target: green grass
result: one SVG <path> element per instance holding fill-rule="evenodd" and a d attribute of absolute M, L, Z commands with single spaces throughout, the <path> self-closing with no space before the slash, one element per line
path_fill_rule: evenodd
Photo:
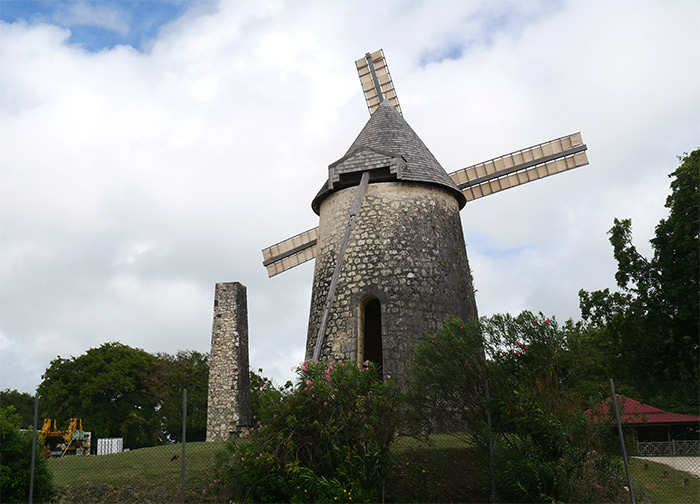
<path fill-rule="evenodd" d="M 386 483 L 386 494 L 391 502 L 490 502 L 491 492 L 490 481 L 487 473 L 488 459 L 461 437 L 445 434 L 433 434 L 426 440 L 420 440 L 410 437 L 398 437 L 392 447 L 392 453 L 396 459 L 396 464 L 390 468 Z"/>
<path fill-rule="evenodd" d="M 178 502 L 180 498 L 181 479 L 182 445 L 166 445 L 139 449 L 117 454 L 82 457 L 66 457 L 62 459 L 49 459 L 49 466 L 54 476 L 54 483 L 59 490 L 59 502 L 93 503 L 106 502 Z M 211 443 L 198 442 L 186 444 L 186 499 L 190 502 L 206 502 L 207 496 L 201 492 L 210 484 L 213 455 L 223 447 L 223 443 Z"/>
<path fill-rule="evenodd" d="M 69 457 L 49 460 L 49 467 L 54 475 L 54 482 L 59 490 L 59 503 L 145 503 L 180 502 L 181 444 L 140 449 L 118 454 L 83 457 Z M 464 502 L 466 498 L 476 502 L 488 501 L 490 497 L 490 483 L 479 454 L 461 439 L 446 435 L 432 435 L 427 442 L 408 437 L 399 437 L 391 449 L 397 461 L 386 482 L 386 495 L 394 501 L 411 502 Z M 631 459 L 631 471 L 638 503 L 671 503 L 700 502 L 700 478 L 652 461 Z M 199 443 L 187 443 L 186 468 L 186 502 L 220 502 L 221 496 L 212 491 L 217 487 L 212 481 L 213 455 L 223 448 L 224 443 Z"/>
<path fill-rule="evenodd" d="M 391 448 L 392 452 L 397 455 L 407 451 L 419 449 L 432 449 L 453 448 L 460 449 L 469 448 L 472 446 L 465 440 L 465 436 L 461 436 L 449 434 L 431 434 L 427 440 L 419 439 L 408 436 L 399 436 L 394 442 Z"/>
<path fill-rule="evenodd" d="M 639 495 L 638 502 L 665 504 L 700 502 L 700 478 L 687 472 L 676 470 L 666 465 L 645 460 L 637 459 L 630 459 L 630 471 L 635 492 L 635 496 Z M 645 469 L 645 464 L 648 464 L 648 469 Z M 688 486 L 684 483 L 687 478 Z"/>

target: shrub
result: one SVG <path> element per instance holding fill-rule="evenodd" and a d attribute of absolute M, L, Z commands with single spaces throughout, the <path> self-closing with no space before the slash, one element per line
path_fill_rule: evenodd
<path fill-rule="evenodd" d="M 477 321 L 464 322 L 452 316 L 445 321 L 444 326 L 433 335 L 423 334 L 421 343 L 414 352 L 410 376 L 410 387 L 408 398 L 415 427 L 421 432 L 426 433 L 431 431 L 446 432 L 463 438 L 468 442 L 479 444 L 482 437 L 486 416 L 485 388 L 486 376 L 484 350 L 480 326 Z"/>
<path fill-rule="evenodd" d="M 475 445 L 475 454 L 483 460 L 482 468 L 488 470 L 488 439 L 494 444 L 493 477 L 497 501 L 508 502 L 611 502 L 625 497 L 624 482 L 618 461 L 603 454 L 599 430 L 582 411 L 581 398 L 570 392 L 580 374 L 577 365 L 578 356 L 568 344 L 569 324 L 561 329 L 554 319 L 524 311 L 520 316 L 500 315 L 467 324 L 451 316 L 435 335 L 425 335 L 415 352 L 409 396 L 412 409 L 424 432 L 446 432 L 464 438 Z M 492 424 L 489 430 L 486 411 L 492 415 Z M 486 383 L 490 393 L 490 401 L 486 399 Z"/>
<path fill-rule="evenodd" d="M 20 418 L 13 406 L 0 410 L 0 499 L 4 502 L 28 502 L 30 481 L 32 445 L 32 435 L 31 431 L 20 432 Z M 38 441 L 35 456 L 34 493 L 34 502 L 42 502 L 50 500 L 55 494 L 46 459 L 42 456 L 40 444 Z"/>
<path fill-rule="evenodd" d="M 218 478 L 229 486 L 232 498 L 256 502 L 375 502 L 380 500 L 383 480 L 390 460 L 389 449 L 400 422 L 399 408 L 401 398 L 399 390 L 389 377 L 383 380 L 374 365 L 366 362 L 361 367 L 350 362 L 332 365 L 306 363 L 298 369 L 298 378 L 293 389 L 287 395 L 281 394 L 275 407 L 262 407 L 262 417 L 257 417 L 249 439 L 230 443 L 224 453 L 220 453 L 217 462 Z"/>

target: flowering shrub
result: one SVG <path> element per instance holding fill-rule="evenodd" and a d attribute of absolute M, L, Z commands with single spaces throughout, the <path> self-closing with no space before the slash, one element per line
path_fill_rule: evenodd
<path fill-rule="evenodd" d="M 327 365 L 320 363 L 306 363 L 298 369 L 298 377 L 292 390 L 287 395 L 280 395 L 276 406 L 264 408 L 260 416 L 255 418 L 249 439 L 227 444 L 226 452 L 219 455 L 217 463 L 218 478 L 224 483 L 230 483 L 233 500 L 260 502 L 375 502 L 381 500 L 382 483 L 389 461 L 389 448 L 400 422 L 400 392 L 391 379 L 382 380 L 373 364 L 367 362 L 360 366 L 350 363 Z"/>
<path fill-rule="evenodd" d="M 257 372 L 250 370 L 250 385 L 251 417 L 255 420 L 268 416 L 271 409 L 275 409 L 278 405 L 283 396 L 287 395 L 292 391 L 293 385 L 292 381 L 288 381 L 282 386 L 276 386 L 272 380 L 263 375 L 263 369 L 259 368 Z"/>

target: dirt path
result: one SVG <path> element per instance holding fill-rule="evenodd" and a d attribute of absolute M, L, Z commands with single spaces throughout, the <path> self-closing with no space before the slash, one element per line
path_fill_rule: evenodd
<path fill-rule="evenodd" d="M 634 457 L 637 458 L 667 465 L 675 469 L 691 473 L 696 476 L 700 477 L 700 457 L 695 456 L 693 457 L 676 456 L 672 457 Z"/>

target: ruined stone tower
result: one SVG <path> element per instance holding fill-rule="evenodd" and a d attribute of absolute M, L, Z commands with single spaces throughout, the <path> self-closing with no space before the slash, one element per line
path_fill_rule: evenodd
<path fill-rule="evenodd" d="M 245 428 L 250 425 L 250 400 L 249 377 L 248 340 L 247 295 L 245 286 L 237 282 L 217 283 L 215 289 L 214 312 L 210 359 L 206 441 L 224 441 L 242 434 Z"/>
<path fill-rule="evenodd" d="M 324 341 L 320 356 L 323 361 L 371 361 L 381 366 L 384 374 L 403 382 L 414 349 L 422 333 L 436 331 L 450 314 L 466 319 L 478 316 L 459 212 L 466 202 L 465 197 L 431 153 L 391 103 L 386 99 L 379 106 L 345 155 L 329 167 L 329 179 L 312 202 L 312 208 L 320 217 L 306 351 L 307 360 L 312 358 L 332 276 L 362 173 L 369 172 L 369 181 L 351 232 L 329 312 Z"/>

